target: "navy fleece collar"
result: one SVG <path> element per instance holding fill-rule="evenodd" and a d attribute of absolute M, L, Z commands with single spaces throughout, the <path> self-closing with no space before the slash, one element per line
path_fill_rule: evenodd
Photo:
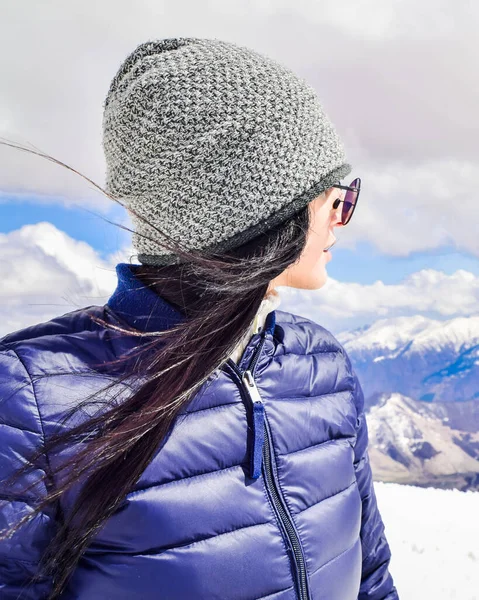
<path fill-rule="evenodd" d="M 115 266 L 118 279 L 117 287 L 107 303 L 108 307 L 131 326 L 146 332 L 165 330 L 184 320 L 185 315 L 138 279 L 135 274 L 140 265 L 125 263 L 120 263 Z"/>
<path fill-rule="evenodd" d="M 135 328 L 148 332 L 165 330 L 181 322 L 186 317 L 183 313 L 148 287 L 135 276 L 135 272 L 141 265 L 125 263 L 120 263 L 115 266 L 118 279 L 117 287 L 107 303 L 108 307 L 124 321 Z M 266 317 L 264 329 L 273 335 L 275 325 L 275 311 L 271 311 Z"/>

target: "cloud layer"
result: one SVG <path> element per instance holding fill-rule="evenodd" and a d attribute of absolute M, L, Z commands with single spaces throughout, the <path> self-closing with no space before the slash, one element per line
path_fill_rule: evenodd
<path fill-rule="evenodd" d="M 112 255 L 105 261 L 86 243 L 71 238 L 48 222 L 42 222 L 35 225 L 27 225 L 8 234 L 0 234 L 0 249 L 2 257 L 0 264 L 0 303 L 2 307 L 2 321 L 0 327 L 0 336 L 19 329 L 86 306 L 104 303 L 114 289 L 116 281 L 115 264 L 126 258 L 126 253 Z"/>
<path fill-rule="evenodd" d="M 0 300 L 3 318 L 0 327 L 0 335 L 34 324 L 82 307 L 105 304 L 116 285 L 115 265 L 119 262 L 137 262 L 133 248 L 124 248 L 104 260 L 86 243 L 75 240 L 46 221 L 34 225 L 28 225 L 8 234 L 0 234 L 0 250 L 2 258 L 0 262 Z M 380 318 L 419 315 L 445 320 L 457 316 L 479 315 L 479 277 L 460 269 L 450 276 L 428 268 L 413 274 L 396 285 L 387 285 L 379 280 L 372 284 L 344 283 L 330 278 L 321 290 L 307 291 L 286 287 L 278 288 L 281 299 L 280 309 L 311 318 L 335 333 L 373 322 Z"/>
<path fill-rule="evenodd" d="M 304 291 L 286 287 L 278 288 L 280 293 L 285 310 L 308 317 L 337 333 L 375 322 L 379 318 L 420 315 L 440 320 L 444 320 L 459 316 L 470 316 L 479 314 L 479 277 L 467 271 L 460 269 L 451 275 L 432 269 L 423 269 L 405 278 L 399 284 L 387 285 L 379 280 L 369 285 L 342 282 L 329 278 L 321 290 Z"/>

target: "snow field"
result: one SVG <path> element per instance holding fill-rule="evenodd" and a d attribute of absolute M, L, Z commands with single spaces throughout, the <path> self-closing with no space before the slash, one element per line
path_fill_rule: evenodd
<path fill-rule="evenodd" d="M 374 486 L 392 555 L 390 569 L 401 600 L 479 600 L 479 492 L 425 488 L 389 483 L 375 482 Z"/>

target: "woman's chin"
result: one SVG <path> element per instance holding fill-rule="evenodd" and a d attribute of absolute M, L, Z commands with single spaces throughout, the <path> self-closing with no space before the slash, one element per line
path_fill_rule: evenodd
<path fill-rule="evenodd" d="M 317 290 L 321 288 L 326 284 L 327 278 L 327 274 L 325 274 L 325 276 L 321 278 L 318 277 L 315 283 L 309 288 L 307 289 L 316 290 Z"/>
<path fill-rule="evenodd" d="M 297 289 L 310 290 L 317 290 L 324 286 L 328 278 L 328 274 L 326 268 L 327 264 L 331 258 L 331 253 L 327 252 L 322 254 L 311 266 L 304 265 L 299 274 L 297 271 L 290 272 L 286 283 L 281 285 L 283 285 Z"/>
<path fill-rule="evenodd" d="M 328 278 L 327 267 L 326 261 L 322 261 L 322 264 L 320 265 L 315 277 L 314 286 L 312 289 L 318 289 L 324 286 L 325 285 Z"/>
<path fill-rule="evenodd" d="M 327 271 L 326 273 L 325 265 L 321 265 L 318 269 L 311 273 L 310 277 L 304 278 L 304 277 L 299 281 L 295 282 L 290 286 L 298 289 L 311 290 L 315 290 L 319 289 L 324 286 L 327 280 L 328 276 Z"/>

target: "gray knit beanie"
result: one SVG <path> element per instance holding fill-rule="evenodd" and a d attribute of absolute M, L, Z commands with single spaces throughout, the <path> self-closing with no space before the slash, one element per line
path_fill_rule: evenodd
<path fill-rule="evenodd" d="M 351 172 L 351 166 L 346 163 L 342 143 L 322 107 L 314 89 L 304 80 L 277 62 L 249 48 L 216 39 L 174 38 L 143 42 L 126 58 L 112 81 L 104 104 L 103 127 L 103 147 L 107 163 L 106 190 L 148 221 L 132 218 L 134 225 L 133 243 L 140 263 L 160 266 L 182 262 L 179 256 L 164 248 L 151 223 L 188 249 L 222 252 L 237 247 L 286 220 L 320 194 Z"/>

